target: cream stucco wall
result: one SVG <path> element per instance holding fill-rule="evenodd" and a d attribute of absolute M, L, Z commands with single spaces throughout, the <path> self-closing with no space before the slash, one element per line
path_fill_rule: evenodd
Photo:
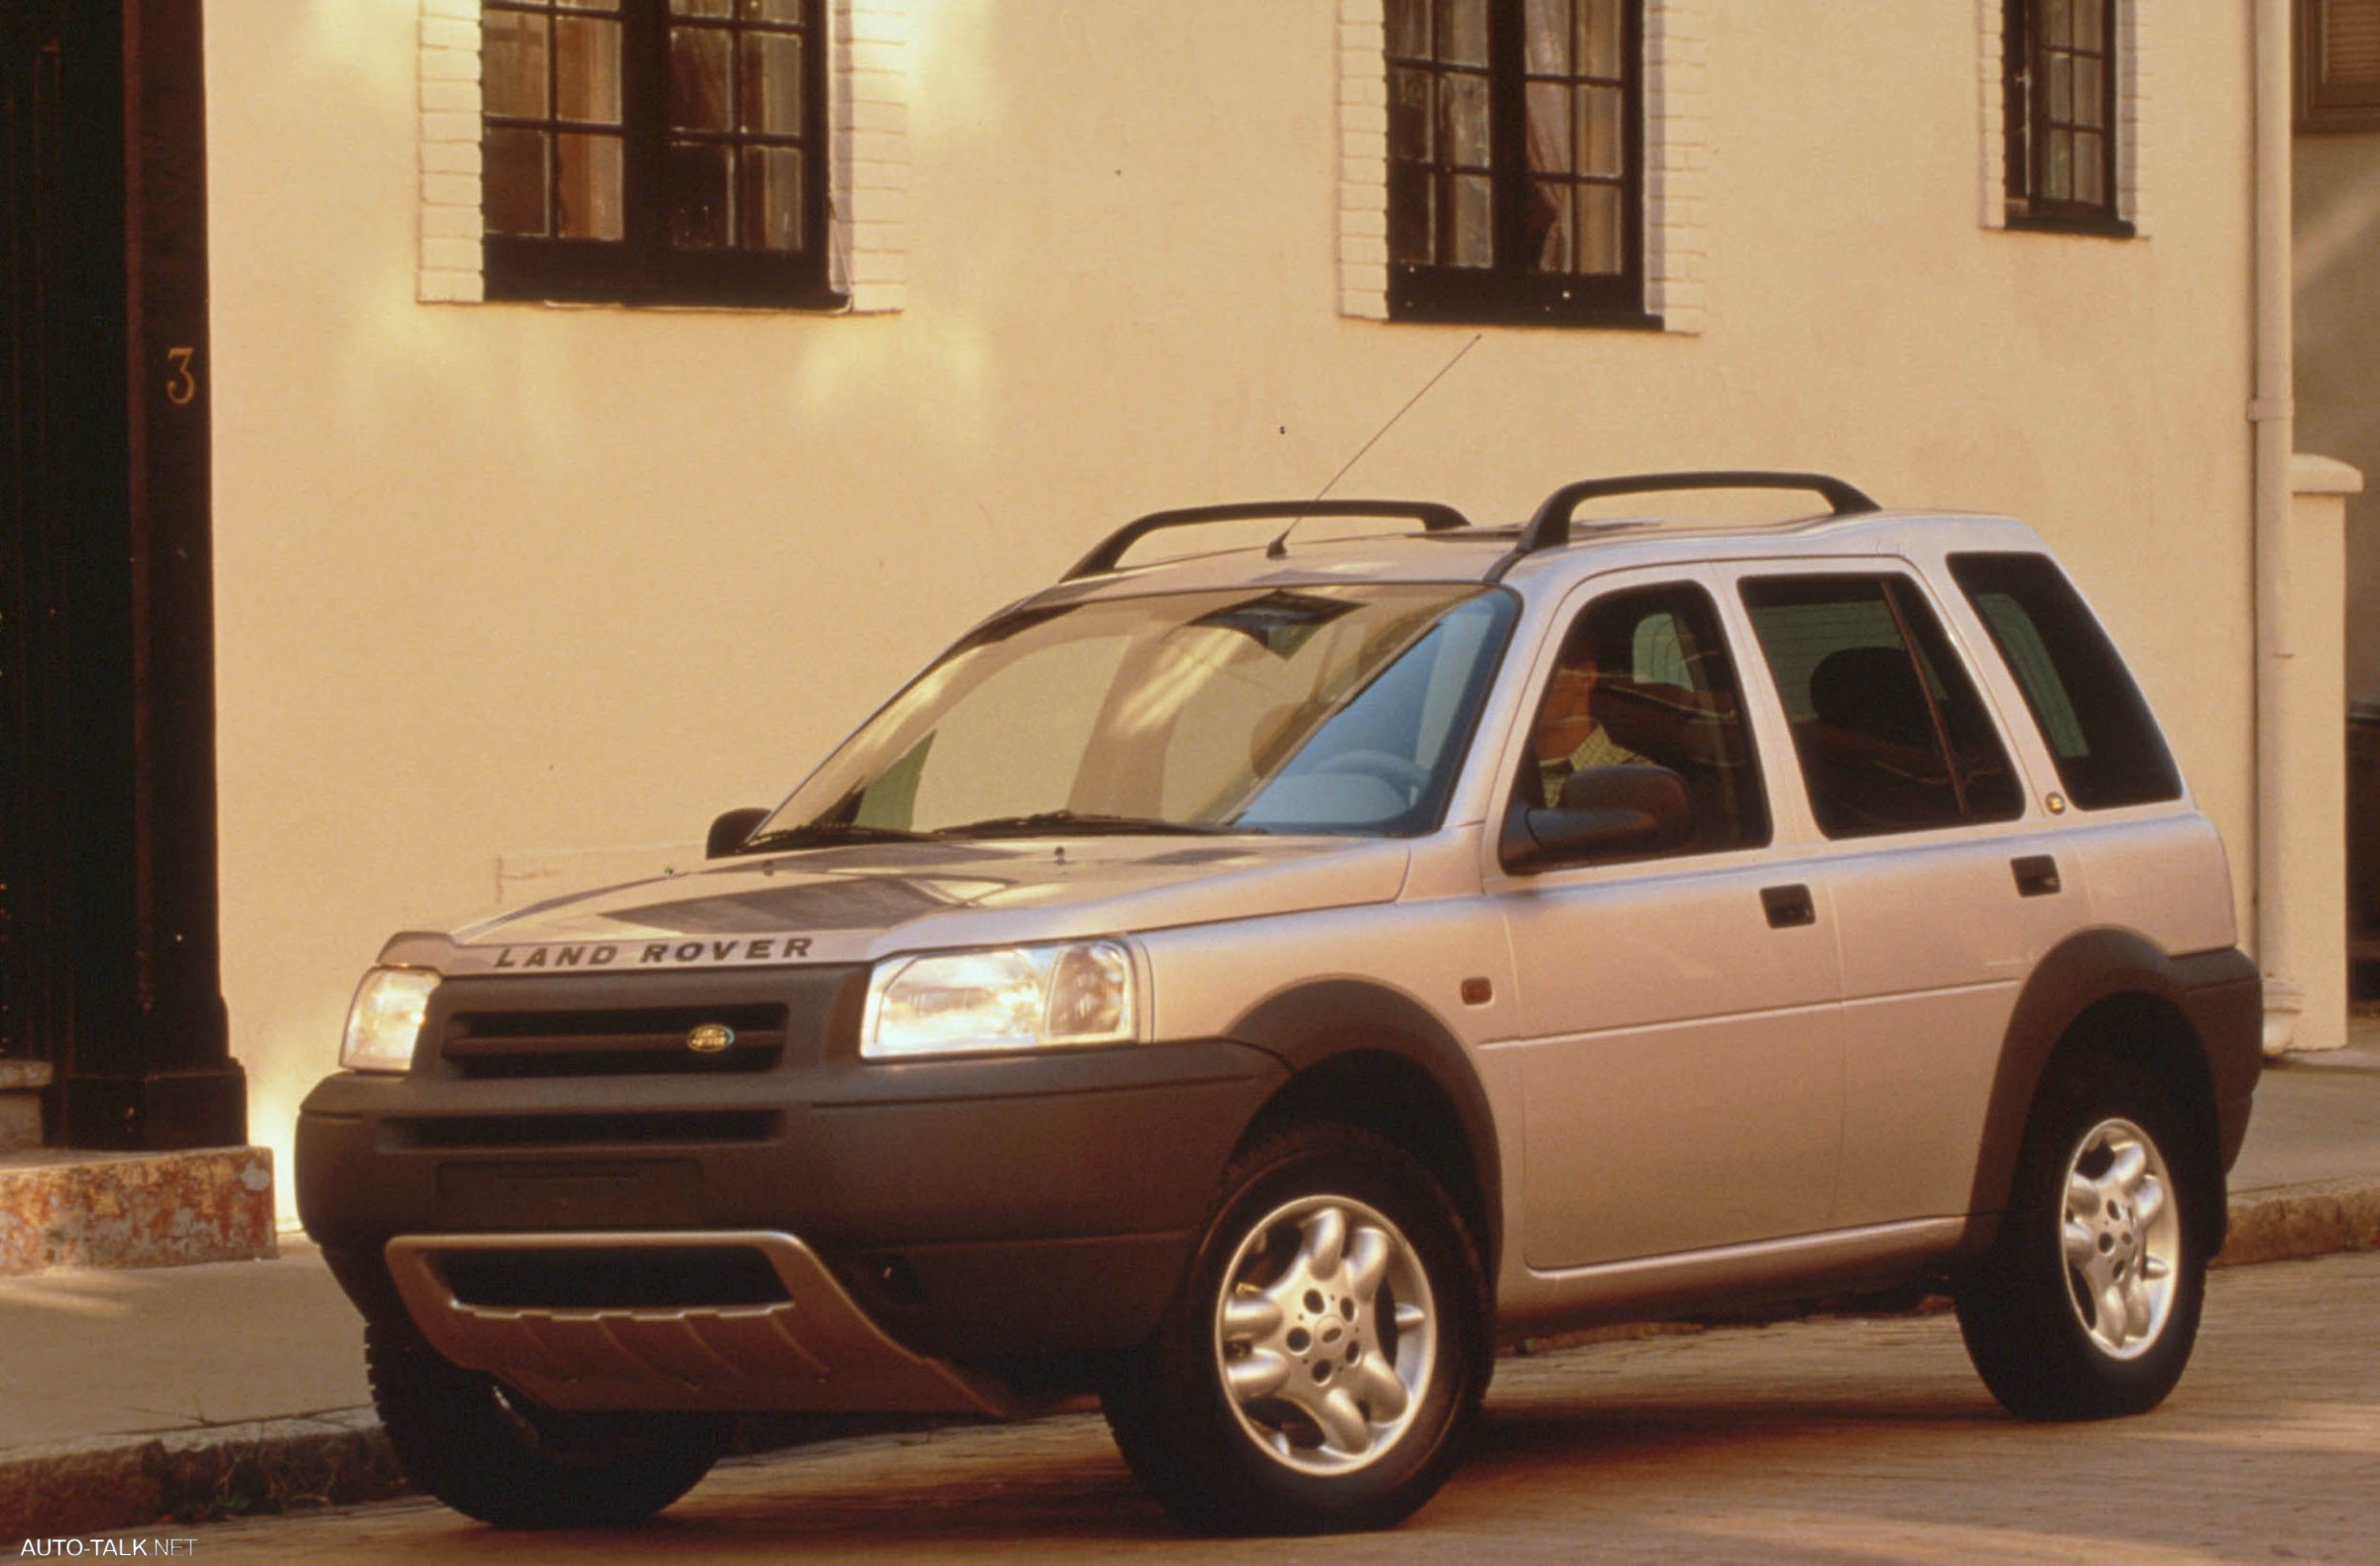
<path fill-rule="evenodd" d="M 716 809 L 774 798 L 890 686 L 975 616 L 1048 579 L 1110 525 L 1157 505 L 1315 491 L 1474 330 L 1372 322 L 1338 313 L 1337 0 L 910 1 L 910 236 L 905 311 L 867 318 L 416 302 L 417 0 L 214 0 L 208 7 L 224 982 L 257 1138 L 286 1149 L 297 1099 L 331 1063 L 350 985 L 388 932 L 490 901 L 500 855 L 695 839 Z M 2141 158 L 2158 197 L 2154 237 L 2125 241 L 1987 231 L 1978 222 L 1977 30 L 1972 5 L 1882 0 L 1719 0 L 1710 6 L 1707 318 L 1701 335 L 1495 328 L 1349 477 L 1340 493 L 1418 494 L 1508 520 L 1564 479 L 1650 467 L 1785 466 L 1841 471 L 1889 502 L 2013 511 L 2053 541 L 2130 655 L 2249 885 L 2248 27 L 2229 7 L 2161 8 Z"/>

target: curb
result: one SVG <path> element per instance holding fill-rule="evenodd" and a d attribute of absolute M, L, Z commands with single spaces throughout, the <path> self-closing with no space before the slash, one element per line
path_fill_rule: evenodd
<path fill-rule="evenodd" d="M 2212 1265 L 2230 1266 L 2309 1258 L 2342 1252 L 2380 1249 L 2380 1184 L 2369 1180 L 2342 1180 L 2265 1189 L 2235 1195 L 2230 1199 L 2228 1239 Z"/>
<path fill-rule="evenodd" d="M 62 1536 L 146 1525 L 163 1520 L 194 1522 L 316 1505 L 355 1503 L 401 1495 L 407 1487 L 373 1409 L 364 1407 L 269 1421 L 207 1426 L 130 1437 L 102 1438 L 0 1454 L 0 1537 Z"/>
<path fill-rule="evenodd" d="M 395 1497 L 408 1489 L 373 1410 L 364 1406 L 301 1417 L 98 1440 L 0 1453 L 0 1537 L 70 1536 L 165 1521 L 195 1522 L 315 1506 L 352 1504 Z M 2244 1192 L 2230 1199 L 2228 1243 L 2212 1265 L 2224 1268 L 2380 1248 L 2380 1180 L 2344 1180 Z M 1648 1323 L 1534 1340 L 1520 1352 L 1542 1352 L 1607 1339 L 1702 1331 L 1700 1323 Z"/>

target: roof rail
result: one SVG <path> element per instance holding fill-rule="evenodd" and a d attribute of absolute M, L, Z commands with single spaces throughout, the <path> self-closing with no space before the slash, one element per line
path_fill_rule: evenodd
<path fill-rule="evenodd" d="M 1312 500 L 1232 503 L 1155 512 L 1118 529 L 1063 575 L 1062 582 L 1115 570 L 1127 550 L 1142 538 L 1162 530 L 1217 522 L 1273 519 L 1299 520 L 1310 517 L 1346 516 L 1416 519 L 1428 533 L 1470 528 L 1469 520 L 1451 506 L 1429 502 L 1358 500 Z"/>
<path fill-rule="evenodd" d="M 1560 487 L 1546 498 L 1524 529 L 1514 549 L 1490 571 L 1488 580 L 1497 580 L 1525 554 L 1564 546 L 1570 542 L 1573 513 L 1587 500 L 1623 495 L 1718 489 L 1774 489 L 1811 491 L 1825 498 L 1837 518 L 1879 511 L 1878 503 L 1851 484 L 1829 475 L 1800 472 L 1745 470 L 1720 470 L 1655 473 L 1577 481 Z"/>

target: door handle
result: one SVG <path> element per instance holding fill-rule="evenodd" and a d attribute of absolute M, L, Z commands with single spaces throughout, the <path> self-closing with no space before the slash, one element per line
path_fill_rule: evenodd
<path fill-rule="evenodd" d="M 1761 889 L 1760 896 L 1769 924 L 1776 929 L 1811 925 L 1816 922 L 1815 904 L 1807 885 L 1795 884 Z"/>
<path fill-rule="evenodd" d="M 2055 859 L 2048 855 L 2018 857 L 2010 862 L 2018 893 L 2024 897 L 2054 895 L 2062 892 L 2062 879 Z"/>

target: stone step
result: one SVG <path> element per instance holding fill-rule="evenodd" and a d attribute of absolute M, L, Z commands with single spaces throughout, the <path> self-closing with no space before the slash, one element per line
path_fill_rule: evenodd
<path fill-rule="evenodd" d="M 147 1153 L 29 1151 L 0 1155 L 0 1276 L 61 1268 L 128 1268 L 268 1258 L 277 1255 L 273 1155 L 267 1147 L 245 1146 Z"/>
<path fill-rule="evenodd" d="M 42 1146 L 44 1136 L 42 1103 L 44 1091 L 52 1081 L 52 1067 L 48 1062 L 0 1058 L 0 1155 Z"/>

